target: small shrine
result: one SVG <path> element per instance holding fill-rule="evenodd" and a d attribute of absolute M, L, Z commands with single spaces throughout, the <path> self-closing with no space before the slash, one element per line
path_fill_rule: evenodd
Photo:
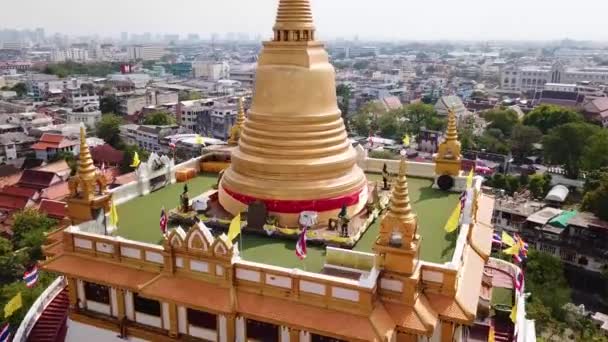
<path fill-rule="evenodd" d="M 434 158 L 435 164 L 435 180 L 434 187 L 447 191 L 460 192 L 464 190 L 466 185 L 466 177 L 462 175 L 462 165 L 461 144 L 458 139 L 458 135 L 456 119 L 456 115 L 453 109 L 448 109 L 448 122 L 445 140 L 438 146 L 438 151 Z"/>
<path fill-rule="evenodd" d="M 242 97 L 239 100 L 239 105 L 238 112 L 234 126 L 230 129 L 230 137 L 228 141 L 228 145 L 233 146 L 237 145 L 240 138 L 243 127 L 246 119 L 245 114 L 244 105 L 244 101 Z"/>
<path fill-rule="evenodd" d="M 98 219 L 110 211 L 112 196 L 108 191 L 106 181 L 102 173 L 94 165 L 86 139 L 85 128 L 81 126 L 80 135 L 80 148 L 77 173 L 68 180 L 70 193 L 67 204 L 68 215 L 74 225 L 89 221 Z"/>

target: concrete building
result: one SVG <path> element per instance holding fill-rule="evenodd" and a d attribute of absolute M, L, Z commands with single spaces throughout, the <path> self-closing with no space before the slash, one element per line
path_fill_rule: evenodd
<path fill-rule="evenodd" d="M 608 67 L 599 67 L 569 68 L 559 61 L 551 65 L 531 66 L 522 66 L 512 65 L 504 67 L 501 71 L 500 76 L 500 84 L 502 89 L 509 90 L 526 92 L 539 90 L 543 89 L 546 83 L 577 84 L 581 82 L 588 82 L 600 84 L 608 83 Z"/>
<path fill-rule="evenodd" d="M 211 116 L 211 128 L 210 132 L 212 137 L 218 139 L 226 141 L 230 136 L 230 129 L 235 125 L 236 118 L 238 111 L 236 104 L 231 105 L 227 104 L 216 104 L 213 109 Z"/>
<path fill-rule="evenodd" d="M 74 124 L 81 123 L 87 126 L 88 129 L 93 129 L 97 126 L 95 125 L 101 120 L 102 114 L 98 109 L 87 108 L 85 107 L 70 112 L 66 114 L 66 123 L 70 124 Z"/>
<path fill-rule="evenodd" d="M 163 126 L 141 125 L 129 124 L 120 126 L 120 135 L 124 142 L 131 145 L 138 145 L 139 147 L 148 151 L 157 153 L 161 152 L 165 153 L 168 151 L 168 147 L 164 142 L 164 138 L 168 136 L 174 135 L 179 133 L 179 125 Z"/>
<path fill-rule="evenodd" d="M 238 81 L 244 86 L 251 87 L 254 85 L 257 66 L 257 63 L 251 63 L 247 64 L 242 64 L 232 65 L 230 69 L 230 79 Z"/>
<path fill-rule="evenodd" d="M 21 132 L 3 132 L 0 136 L 0 164 L 6 163 L 17 158 L 23 158 L 33 153 L 31 146 L 36 142 L 36 139 Z"/>
<path fill-rule="evenodd" d="M 230 65 L 226 62 L 220 62 L 205 61 L 201 62 L 193 62 L 192 65 L 193 76 L 196 78 L 204 78 L 209 80 L 216 81 L 222 79 L 226 79 L 230 78 Z"/>
<path fill-rule="evenodd" d="M 150 61 L 159 60 L 168 53 L 167 52 L 164 46 L 152 45 L 135 45 L 131 46 L 128 46 L 127 49 L 128 56 L 130 60 L 137 60 Z"/>
<path fill-rule="evenodd" d="M 76 140 L 68 139 L 62 135 L 56 134 L 50 134 L 46 133 L 42 135 L 39 141 L 32 146 L 32 148 L 36 154 L 36 158 L 46 161 L 53 157 L 59 152 L 67 152 L 72 154 L 77 155 L 79 151 L 79 142 Z"/>
<path fill-rule="evenodd" d="M 74 87 L 68 86 L 64 91 L 64 97 L 66 100 L 68 105 L 73 108 L 83 106 L 89 104 L 95 104 L 99 105 L 100 98 L 93 86 L 86 86 Z"/>
<path fill-rule="evenodd" d="M 183 101 L 179 102 L 176 108 L 176 113 L 177 123 L 181 126 L 193 132 L 208 136 L 203 128 L 210 127 L 210 114 L 213 109 L 214 104 L 214 100 L 193 100 L 191 101 Z"/>
<path fill-rule="evenodd" d="M 56 63 L 59 62 L 73 61 L 78 62 L 87 62 L 90 60 L 89 53 L 89 49 L 71 47 L 73 48 L 53 50 L 51 54 L 51 61 Z"/>

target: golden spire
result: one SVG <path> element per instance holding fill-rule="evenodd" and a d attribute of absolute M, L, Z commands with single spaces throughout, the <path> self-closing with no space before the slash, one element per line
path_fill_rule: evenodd
<path fill-rule="evenodd" d="M 458 136 L 456 120 L 456 115 L 453 108 L 449 108 L 451 109 L 448 109 L 448 122 L 446 136 L 446 141 L 456 141 L 458 140 Z"/>
<path fill-rule="evenodd" d="M 395 182 L 391 195 L 389 209 L 387 215 L 388 216 L 392 217 L 404 222 L 408 222 L 414 220 L 417 216 L 412 212 L 412 208 L 410 202 L 408 186 L 406 174 L 407 165 L 405 156 L 402 156 L 399 169 L 399 173 Z"/>
<path fill-rule="evenodd" d="M 309 0 L 280 0 L 276 20 L 274 27 L 275 35 L 275 41 L 310 41 L 314 40 L 314 31 L 315 29 Z"/>
<path fill-rule="evenodd" d="M 243 97 L 241 97 L 240 96 L 238 106 L 239 104 L 238 112 L 235 125 L 240 127 L 241 129 L 243 126 L 245 121 L 245 117 L 244 102 Z"/>
<path fill-rule="evenodd" d="M 88 145 L 86 143 L 86 139 L 85 128 L 81 126 L 80 135 L 80 152 L 78 164 L 78 168 L 77 173 L 80 179 L 84 181 L 89 180 L 94 180 L 96 177 L 96 169 L 93 162 Z"/>

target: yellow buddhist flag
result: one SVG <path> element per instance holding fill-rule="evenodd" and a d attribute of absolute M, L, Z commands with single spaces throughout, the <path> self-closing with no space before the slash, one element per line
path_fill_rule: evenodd
<path fill-rule="evenodd" d="M 119 219 L 118 220 L 118 215 L 116 207 L 114 202 L 113 200 L 111 205 L 110 212 L 110 225 L 116 227 L 118 223 Z"/>
<path fill-rule="evenodd" d="M 409 135 L 405 135 L 402 141 L 404 146 L 409 146 L 410 144 L 410 139 Z"/>
<path fill-rule="evenodd" d="M 203 146 L 205 145 L 203 137 L 199 135 L 197 135 L 196 138 L 195 143 L 198 145 L 203 145 Z"/>
<path fill-rule="evenodd" d="M 4 310 L 4 317 L 6 318 L 10 317 L 13 313 L 22 307 L 22 299 L 21 292 L 19 292 L 5 305 Z"/>
<path fill-rule="evenodd" d="M 459 202 L 454 209 L 446 224 L 444 228 L 446 232 L 450 233 L 454 231 L 458 228 L 461 211 L 461 205 Z"/>
<path fill-rule="evenodd" d="M 503 244 L 510 246 L 513 246 L 515 243 L 514 239 L 507 233 L 504 231 L 502 231 L 501 239 Z"/>
<path fill-rule="evenodd" d="M 228 236 L 228 240 L 232 242 L 241 232 L 241 226 L 240 213 L 236 213 L 238 214 L 233 218 L 229 227 L 228 233 L 227 238 Z"/>
<path fill-rule="evenodd" d="M 133 157 L 132 164 L 130 166 L 134 168 L 137 168 L 140 164 L 141 162 L 137 151 L 135 151 Z"/>
<path fill-rule="evenodd" d="M 474 172 L 474 167 L 472 167 L 470 172 L 467 178 L 466 182 L 466 186 L 467 188 L 471 188 L 473 184 Z"/>
<path fill-rule="evenodd" d="M 506 254 L 509 255 L 519 255 L 520 249 L 520 244 L 515 244 L 510 247 L 502 251 Z"/>
<path fill-rule="evenodd" d="M 515 303 L 512 308 L 510 316 L 510 320 L 511 319 L 513 323 L 515 323 L 517 319 L 517 303 Z"/>

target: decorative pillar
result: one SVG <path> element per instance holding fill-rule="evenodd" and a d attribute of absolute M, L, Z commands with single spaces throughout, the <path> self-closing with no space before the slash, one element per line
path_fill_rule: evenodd
<path fill-rule="evenodd" d="M 173 303 L 168 303 L 169 309 L 169 336 L 173 338 L 177 338 L 179 334 L 178 329 L 178 320 L 177 309 L 177 305 Z"/>
<path fill-rule="evenodd" d="M 78 310 L 77 302 L 78 304 L 78 292 L 76 283 L 77 281 L 76 279 L 72 277 L 68 277 L 67 279 L 68 283 L 68 290 L 69 302 L 70 308 Z"/>
<path fill-rule="evenodd" d="M 282 342 L 290 342 L 290 331 L 289 327 L 285 326 L 280 326 L 279 329 L 279 337 L 280 337 L 279 341 Z"/>
<path fill-rule="evenodd" d="M 289 328 L 289 341 L 292 342 L 299 342 L 300 340 L 300 335 L 301 331 L 298 329 L 291 328 L 290 330 Z"/>
<path fill-rule="evenodd" d="M 311 337 L 309 332 L 307 331 L 300 331 L 299 336 L 299 342 L 309 342 L 311 341 Z"/>
<path fill-rule="evenodd" d="M 125 308 L 125 297 L 124 290 L 119 288 L 116 289 L 117 307 L 118 319 L 121 320 L 125 317 L 126 313 Z"/>
<path fill-rule="evenodd" d="M 220 322 L 219 326 L 219 330 L 220 342 L 226 342 L 235 341 L 236 331 L 235 332 L 236 326 L 236 320 L 234 315 L 218 315 L 219 321 Z"/>
<path fill-rule="evenodd" d="M 443 321 L 441 327 L 441 342 L 452 342 L 453 340 L 454 327 L 454 323 L 450 322 L 447 322 Z"/>
<path fill-rule="evenodd" d="M 79 309 L 86 309 L 86 299 L 84 289 L 84 283 L 81 279 L 76 281 L 77 289 L 77 301 Z"/>

